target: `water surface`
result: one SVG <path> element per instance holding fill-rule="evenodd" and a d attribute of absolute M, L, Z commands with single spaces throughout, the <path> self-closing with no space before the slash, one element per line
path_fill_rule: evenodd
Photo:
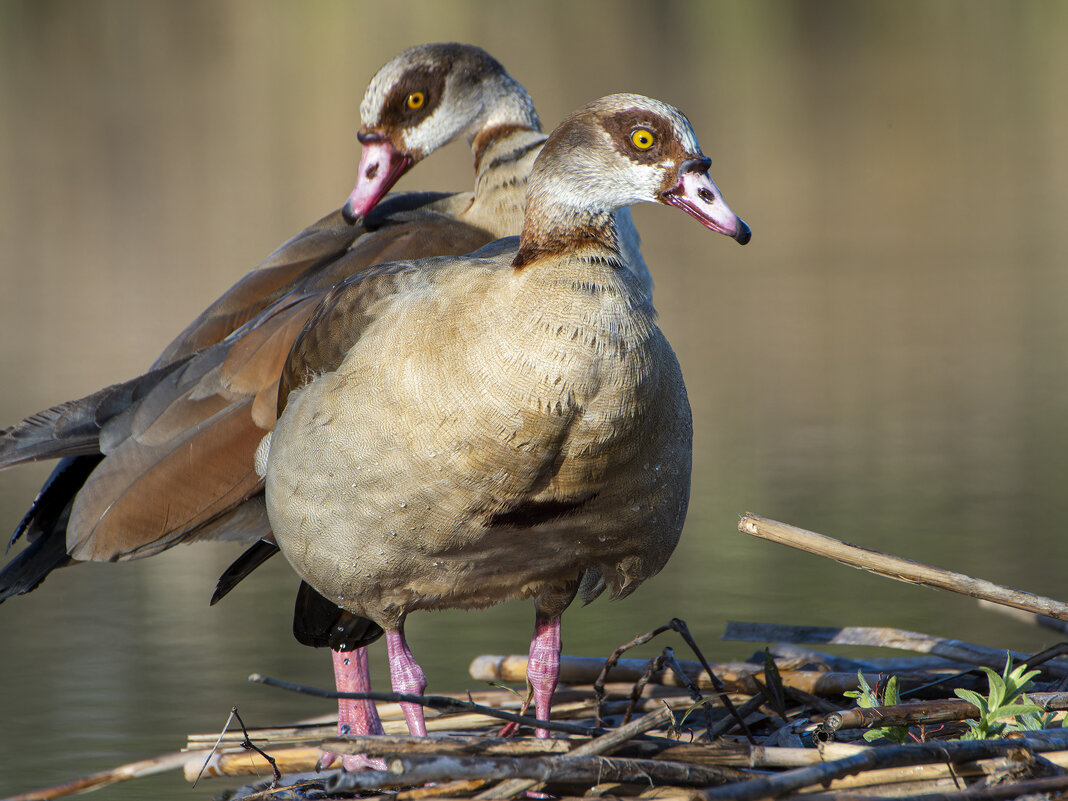
<path fill-rule="evenodd" d="M 547 125 L 594 97 L 620 90 L 644 92 L 680 106 L 693 121 L 725 198 L 754 228 L 754 241 L 743 249 L 663 207 L 636 210 L 663 324 L 683 364 L 696 420 L 693 501 L 682 543 L 666 570 L 625 601 L 572 609 L 565 617 L 565 649 L 598 655 L 675 615 L 687 620 L 712 658 L 746 656 L 754 646 L 718 643 L 725 620 L 897 626 L 1027 651 L 1055 639 L 943 593 L 897 584 L 738 534 L 736 516 L 746 509 L 845 539 L 1056 597 L 1063 594 L 1066 452 L 1068 137 L 1066 7 L 1052 2 L 871 2 L 621 3 L 328 3 L 0 2 L 0 421 L 8 421 L 139 373 L 195 314 L 276 245 L 344 200 L 355 176 L 358 97 L 373 70 L 410 43 L 456 39 L 485 45 L 529 88 Z M 328 711 L 330 705 L 247 685 L 253 670 L 321 686 L 330 684 L 329 660 L 291 640 L 289 616 L 296 579 L 278 559 L 217 608 L 206 607 L 215 578 L 238 550 L 231 545 L 185 547 L 140 563 L 77 566 L 0 609 L 0 794 L 18 792 L 175 749 L 189 733 L 218 729 L 235 703 L 251 725 L 283 723 Z M 524 652 L 533 615 L 529 604 L 511 603 L 488 611 L 414 616 L 407 632 L 436 692 L 474 687 L 465 666 L 478 653 Z M 399 189 L 469 187 L 471 154 L 455 144 L 405 178 Z M 40 464 L 0 476 L 0 527 L 12 530 L 48 469 Z M 172 775 L 103 791 L 107 798 L 210 798 Z M 382 647 L 372 655 L 377 685 L 386 686 Z"/>

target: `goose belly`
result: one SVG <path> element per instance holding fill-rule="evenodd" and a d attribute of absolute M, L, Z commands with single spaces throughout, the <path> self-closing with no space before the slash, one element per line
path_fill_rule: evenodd
<path fill-rule="evenodd" d="M 482 349 L 463 341 L 463 331 L 450 331 L 445 338 L 465 357 L 411 357 L 426 350 L 400 341 L 397 353 L 350 354 L 338 372 L 325 374 L 291 397 L 273 435 L 266 479 L 268 509 L 278 543 L 299 574 L 320 592 L 343 607 L 388 626 L 419 608 L 481 607 L 512 598 L 531 596 L 597 568 L 614 594 L 625 594 L 662 567 L 679 537 L 688 501 L 691 433 L 689 408 L 675 356 L 655 328 L 625 346 L 578 347 L 566 329 L 543 341 L 528 336 L 511 345 L 505 337 Z"/>

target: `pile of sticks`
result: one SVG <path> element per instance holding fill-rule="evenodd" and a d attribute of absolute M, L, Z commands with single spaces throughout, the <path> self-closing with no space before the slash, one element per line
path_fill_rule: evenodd
<path fill-rule="evenodd" d="M 752 799 L 803 795 L 807 798 L 1007 798 L 1068 792 L 1068 731 L 1060 726 L 1068 701 L 1068 648 L 1056 647 L 1040 654 L 1012 654 L 1014 661 L 1041 670 L 1028 701 L 1053 713 L 1053 727 L 997 740 L 959 740 L 978 708 L 954 696 L 955 687 L 985 692 L 987 679 L 976 667 L 1003 668 L 1005 651 L 917 633 L 885 628 L 826 628 L 730 623 L 723 639 L 771 644 L 749 663 L 709 665 L 682 621 L 675 620 L 620 648 L 607 660 L 564 656 L 554 711 L 554 739 L 498 738 L 487 723 L 514 718 L 522 700 L 509 690 L 489 691 L 464 699 L 421 699 L 435 715 L 428 722 L 432 737 L 328 738 L 316 744 L 336 752 L 365 753 L 385 759 L 386 770 L 299 778 L 296 784 L 338 798 L 372 796 L 406 801 L 425 798 L 510 799 L 540 792 L 564 798 L 607 796 L 671 799 Z M 739 523 L 740 530 L 892 578 L 951 590 L 1014 609 L 1024 619 L 1064 631 L 1068 605 L 849 544 L 749 514 Z M 483 656 L 471 663 L 471 676 L 485 682 L 522 683 L 527 658 Z M 908 703 L 862 709 L 845 693 L 859 689 L 861 675 L 870 687 L 879 687 L 894 674 Z M 696 656 L 695 661 L 679 660 L 670 646 L 652 661 L 622 658 L 626 650 L 672 630 Z M 858 661 L 802 647 L 813 645 L 866 645 L 913 651 L 924 656 Z M 905 726 L 908 744 L 866 743 L 862 735 L 873 727 Z M 397 705 L 379 705 L 389 732 L 399 732 L 404 721 Z M 273 798 L 278 782 L 245 788 L 245 799 Z M 224 772 L 225 758 L 252 767 L 256 757 L 221 754 L 208 770 Z M 286 762 L 293 769 L 310 768 L 319 753 L 313 747 L 299 764 Z M 294 737 L 292 732 L 251 732 L 242 738 Z M 188 744 L 203 747 L 212 738 L 206 735 Z M 236 737 L 225 744 L 231 749 L 241 744 Z M 386 694 L 381 701 L 403 700 Z"/>
<path fill-rule="evenodd" d="M 452 696 L 362 695 L 376 700 L 386 736 L 337 738 L 335 721 L 322 719 L 288 727 L 190 735 L 185 751 L 81 780 L 77 790 L 180 765 L 191 782 L 214 776 L 267 776 L 225 797 L 250 800 L 371 798 L 405 801 L 430 798 L 503 799 L 552 796 L 561 798 L 628 797 L 691 801 L 802 797 L 809 799 L 900 798 L 947 799 L 1068 797 L 1068 728 L 1062 728 L 1068 695 L 1068 646 L 1062 644 L 1038 654 L 1012 653 L 1013 662 L 1039 670 L 1027 700 L 1046 711 L 1047 728 L 990 740 L 961 740 L 978 708 L 953 694 L 958 687 L 986 694 L 988 681 L 980 666 L 1002 671 L 1006 651 L 897 629 L 804 627 L 753 623 L 729 623 L 723 639 L 761 643 L 762 649 L 747 662 L 709 664 L 683 622 L 676 619 L 621 647 L 608 659 L 564 656 L 551 722 L 527 717 L 522 693 L 504 688 Z M 748 514 L 739 524 L 742 531 L 811 551 L 885 576 L 961 592 L 1004 608 L 1029 621 L 1065 632 L 1068 605 L 844 543 Z M 480 656 L 470 665 L 473 679 L 505 685 L 524 683 L 526 656 Z M 323 748 L 338 753 L 362 753 L 383 759 L 384 770 L 313 772 Z M 894 675 L 905 703 L 861 708 L 849 694 L 862 686 L 881 688 Z M 863 645 L 911 651 L 914 656 L 856 660 L 814 650 L 821 645 Z M 693 660 L 679 659 L 670 645 L 652 660 L 627 659 L 626 651 L 663 635 L 692 652 Z M 430 737 L 409 738 L 399 702 L 423 703 Z M 864 740 L 866 731 L 902 726 L 908 745 Z M 320 696 L 339 695 L 253 675 L 253 681 Z M 22 801 L 59 797 L 62 787 L 20 797 Z M 519 723 L 521 737 L 500 737 L 504 722 Z M 535 725 L 551 729 L 549 740 L 531 737 Z"/>
<path fill-rule="evenodd" d="M 760 639 L 773 631 L 788 641 L 768 649 L 766 663 L 715 664 L 676 660 L 668 647 L 665 660 L 598 660 L 564 657 L 562 671 L 569 683 L 559 694 L 552 727 L 563 735 L 546 740 L 497 737 L 486 725 L 514 718 L 522 700 L 509 690 L 485 691 L 470 698 L 434 697 L 423 699 L 430 711 L 428 739 L 403 736 L 331 738 L 329 725 L 227 734 L 205 775 L 272 772 L 263 756 L 240 750 L 246 736 L 272 755 L 287 779 L 245 787 L 241 799 L 276 799 L 280 788 L 322 792 L 326 798 L 373 797 L 401 801 L 429 798 L 510 799 L 536 791 L 566 798 L 605 796 L 668 799 L 750 799 L 793 796 L 841 799 L 861 797 L 1009 798 L 1068 789 L 1068 731 L 1057 727 L 1006 740 L 960 741 L 965 719 L 976 717 L 976 707 L 952 696 L 951 687 L 981 687 L 986 681 L 971 665 L 938 657 L 901 658 L 860 662 L 803 650 L 789 641 L 828 637 L 832 630 L 731 623 L 729 638 Z M 850 642 L 906 642 L 919 650 L 964 649 L 985 663 L 997 655 L 977 646 L 893 630 L 853 628 L 833 631 Z M 858 669 L 873 687 L 891 673 L 899 677 L 902 691 L 921 699 L 894 706 L 859 709 L 842 692 L 859 687 Z M 365 753 L 385 759 L 386 770 L 350 774 L 298 775 L 313 768 L 319 745 L 339 753 Z M 1049 711 L 1068 709 L 1068 693 L 1058 691 L 1066 665 L 1056 658 L 1038 657 L 1048 671 L 1029 700 Z M 474 678 L 506 682 L 522 680 L 525 657 L 483 657 L 471 664 Z M 861 737 L 871 726 L 908 726 L 914 742 L 908 745 L 866 744 Z M 387 732 L 404 728 L 399 705 L 382 703 Z M 190 737 L 189 749 L 211 747 L 219 735 Z M 193 778 L 205 763 L 202 756 L 186 764 L 187 778 Z M 669 630 L 686 630 L 681 621 L 674 621 L 639 641 Z"/>

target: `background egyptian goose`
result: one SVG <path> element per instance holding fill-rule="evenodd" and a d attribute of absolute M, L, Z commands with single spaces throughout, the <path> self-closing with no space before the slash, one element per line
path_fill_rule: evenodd
<path fill-rule="evenodd" d="M 692 430 L 689 406 L 678 362 L 655 322 L 655 312 L 640 282 L 624 268 L 614 210 L 643 200 L 678 206 L 712 229 L 747 243 L 750 231 L 723 202 L 688 120 L 677 110 L 647 97 L 623 94 L 602 98 L 566 118 L 547 140 L 530 176 L 524 225 L 517 249 L 380 266 L 354 276 L 329 293 L 296 341 L 282 373 L 278 423 L 257 450 L 256 470 L 265 476 L 267 509 L 276 539 L 298 574 L 324 597 L 385 629 L 393 687 L 398 692 L 421 693 L 427 683 L 403 636 L 404 620 L 415 609 L 480 608 L 516 597 L 533 597 L 537 614 L 528 672 L 539 717 L 547 719 L 559 669 L 560 616 L 581 589 L 587 603 L 607 588 L 615 598 L 627 595 L 665 565 L 681 532 L 689 496 Z M 426 733 L 420 706 L 405 705 L 409 728 L 415 734 Z"/>
<path fill-rule="evenodd" d="M 344 223 L 341 211 L 330 214 L 286 243 L 209 307 L 165 349 L 148 374 L 36 414 L 0 432 L 0 468 L 38 459 L 65 457 L 17 529 L 13 541 L 25 534 L 33 544 L 0 574 L 0 600 L 33 589 L 54 567 L 76 560 L 114 561 L 151 555 L 179 543 L 204 538 L 254 539 L 266 532 L 263 514 L 244 503 L 261 485 L 249 466 L 256 441 L 273 426 L 277 377 L 292 340 L 326 289 L 366 266 L 388 260 L 464 253 L 520 229 L 526 177 L 544 138 L 530 97 L 499 63 L 481 49 L 467 45 L 447 44 L 413 47 L 386 64 L 370 82 L 361 110 L 366 122 L 359 136 L 369 143 L 348 209 L 363 218 L 357 226 Z M 371 209 L 403 172 L 437 148 L 462 135 L 471 140 L 476 166 L 475 190 L 454 195 L 406 194 Z M 629 217 L 621 217 L 629 266 L 651 287 Z M 375 159 L 384 156 L 404 163 L 372 171 Z M 422 97 L 416 109 L 407 108 L 414 95 Z"/>
<path fill-rule="evenodd" d="M 114 561 L 147 557 L 180 543 L 204 539 L 234 539 L 256 543 L 224 576 L 214 601 L 275 552 L 262 502 L 262 484 L 251 468 L 254 447 L 274 423 L 278 375 L 294 338 L 326 290 L 352 273 L 386 260 L 467 253 L 498 237 L 520 232 L 527 175 L 545 139 L 530 96 L 502 65 L 480 48 L 459 44 L 434 44 L 407 49 L 380 69 L 368 86 L 361 108 L 363 153 L 356 185 L 343 211 L 331 213 L 286 243 L 205 310 L 164 351 L 146 375 L 37 414 L 0 433 L 0 468 L 36 459 L 63 457 L 15 532 L 13 542 L 24 535 L 31 544 L 0 572 L 0 600 L 32 590 L 54 569 L 80 560 Z M 365 688 L 367 671 L 347 676 L 366 655 L 339 653 L 374 640 L 382 632 L 368 622 L 347 616 L 306 587 L 299 588 L 294 631 L 304 644 L 333 647 L 339 688 Z M 405 194 L 378 203 L 403 173 L 438 148 L 464 135 L 469 140 L 475 159 L 475 190 L 454 195 Z M 651 281 L 627 210 L 619 218 L 626 263 L 651 293 Z M 373 712 L 346 711 L 361 705 L 343 703 L 340 727 L 349 732 L 376 728 Z"/>

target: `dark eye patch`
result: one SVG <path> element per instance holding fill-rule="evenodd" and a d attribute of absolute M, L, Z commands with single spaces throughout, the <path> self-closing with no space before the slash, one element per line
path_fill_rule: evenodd
<path fill-rule="evenodd" d="M 614 113 L 605 119 L 604 125 L 619 152 L 636 162 L 646 164 L 660 162 L 666 155 L 670 156 L 681 149 L 673 128 L 664 118 L 647 110 L 633 108 Z M 656 141 L 650 148 L 643 150 L 636 148 L 631 140 L 631 136 L 637 128 L 643 128 L 652 132 Z"/>
<path fill-rule="evenodd" d="M 437 108 L 444 93 L 446 70 L 441 67 L 417 66 L 407 70 L 392 87 L 384 103 L 378 126 L 385 131 L 400 130 L 417 125 Z M 422 92 L 426 101 L 417 109 L 410 109 L 407 104 L 407 97 L 414 92 Z"/>

